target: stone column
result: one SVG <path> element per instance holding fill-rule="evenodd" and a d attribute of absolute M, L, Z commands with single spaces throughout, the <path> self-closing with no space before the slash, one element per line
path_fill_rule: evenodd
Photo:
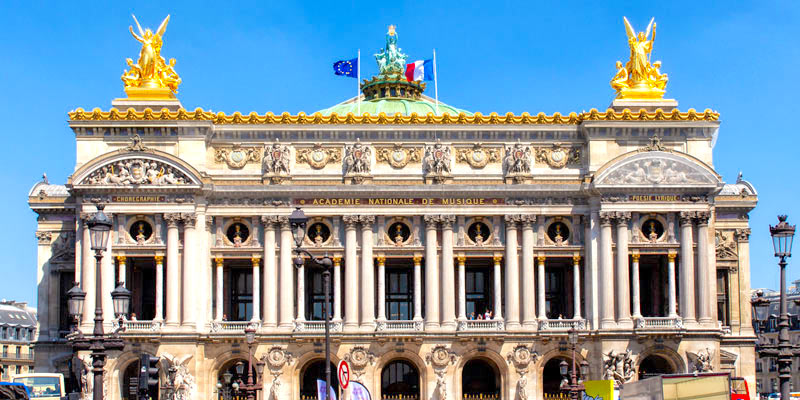
<path fill-rule="evenodd" d="M 715 304 L 716 292 L 716 273 L 712 274 L 709 259 L 709 231 L 708 226 L 709 216 L 709 212 L 697 212 L 698 235 L 697 242 L 697 287 L 698 291 L 697 295 L 698 303 L 698 322 L 705 325 L 712 325 L 712 304 Z"/>
<path fill-rule="evenodd" d="M 537 294 L 538 300 L 538 317 L 543 320 L 548 318 L 546 311 L 545 288 L 545 279 L 546 257 L 543 255 L 539 255 L 538 260 L 538 266 L 537 270 L 538 276 L 537 283 L 538 289 Z"/>
<path fill-rule="evenodd" d="M 163 264 L 164 256 L 160 255 L 156 255 L 154 258 L 156 265 L 155 292 L 155 314 L 154 321 L 163 321 L 164 317 L 163 300 L 164 292 L 163 294 L 164 278 Z"/>
<path fill-rule="evenodd" d="M 108 241 L 106 250 L 103 254 L 101 265 L 101 281 L 102 295 L 103 317 L 105 324 L 109 324 L 115 320 L 111 291 L 116 287 L 115 276 L 115 261 L 113 255 L 113 245 L 114 241 L 113 237 L 115 233 L 112 227 Z M 111 214 L 107 214 L 112 221 L 116 220 Z M 106 328 L 110 328 L 108 325 Z"/>
<path fill-rule="evenodd" d="M 496 254 L 493 256 L 494 270 L 494 309 L 493 311 L 494 319 L 499 320 L 503 320 L 502 299 L 502 274 L 501 269 L 502 255 Z"/>
<path fill-rule="evenodd" d="M 519 310 L 519 277 L 517 233 L 517 225 L 520 219 L 520 215 L 505 215 L 506 233 L 505 259 L 506 271 L 506 278 L 505 282 L 506 290 L 506 327 L 513 330 L 520 327 Z"/>
<path fill-rule="evenodd" d="M 630 273 L 628 245 L 629 240 L 628 235 L 628 224 L 630 220 L 630 212 L 619 212 L 616 214 L 617 230 L 616 257 L 616 281 L 615 288 L 617 292 L 616 312 L 618 326 L 624 328 L 633 328 L 633 323 L 631 318 L 630 303 Z"/>
<path fill-rule="evenodd" d="M 377 298 L 377 317 L 378 321 L 386 321 L 385 290 L 385 263 L 386 257 L 381 254 L 376 257 L 377 262 L 378 266 L 377 287 L 378 291 Z"/>
<path fill-rule="evenodd" d="M 437 227 L 439 220 L 439 216 L 429 215 L 424 215 L 424 221 L 426 226 L 425 243 L 425 296 L 426 300 L 425 309 L 425 329 L 439 329 L 439 278 L 437 250 Z"/>
<path fill-rule="evenodd" d="M 215 258 L 216 274 L 216 278 L 215 297 L 216 301 L 215 316 L 215 321 L 222 321 L 224 313 L 224 287 L 223 289 L 224 281 L 224 259 L 220 257 Z"/>
<path fill-rule="evenodd" d="M 264 252 L 263 257 L 264 269 L 263 273 L 264 291 L 264 325 L 270 327 L 277 327 L 277 322 L 279 297 L 278 290 L 278 275 L 276 265 L 276 246 L 275 225 L 278 221 L 277 216 L 262 216 L 261 221 L 264 228 Z"/>
<path fill-rule="evenodd" d="M 253 314 L 251 320 L 257 322 L 261 320 L 260 315 L 261 296 L 260 279 L 261 275 L 260 266 L 260 258 L 255 256 L 251 258 L 253 270 Z"/>
<path fill-rule="evenodd" d="M 696 322 L 695 317 L 694 259 L 692 222 L 697 213 L 694 212 L 680 212 L 680 297 L 680 315 L 683 319 L 685 324 L 693 324 Z"/>
<path fill-rule="evenodd" d="M 127 270 L 126 265 L 126 256 L 117 256 L 118 270 L 118 274 L 117 272 L 118 277 L 117 282 L 122 283 L 125 287 Z"/>
<path fill-rule="evenodd" d="M 345 293 L 349 294 L 345 305 L 344 324 L 344 328 L 350 330 L 357 329 L 359 321 L 358 316 L 358 305 L 360 296 L 358 290 L 357 236 L 356 227 L 359 217 L 346 215 L 342 217 L 345 227 Z"/>
<path fill-rule="evenodd" d="M 580 262 L 581 258 L 580 255 L 573 255 L 573 260 L 573 319 L 581 319 L 581 307 L 580 274 Z"/>
<path fill-rule="evenodd" d="M 416 321 L 422 321 L 422 280 L 421 263 L 422 259 L 421 255 L 415 254 L 413 258 L 414 269 L 413 270 L 414 285 L 413 298 L 414 310 L 413 319 Z"/>
<path fill-rule="evenodd" d="M 599 282 L 603 282 L 599 286 L 601 296 L 599 303 L 600 329 L 610 329 L 616 326 L 614 315 L 614 303 L 615 295 L 613 281 L 614 283 L 614 275 L 612 253 L 612 221 L 615 214 L 608 212 L 601 212 L 599 216 L 600 220 L 600 241 L 599 246 L 600 260 L 600 266 Z"/>
<path fill-rule="evenodd" d="M 90 231 L 86 225 L 86 221 L 94 215 L 90 213 L 81 213 L 80 216 L 84 228 L 82 234 L 82 253 L 81 260 L 82 266 L 81 270 L 82 274 L 81 283 L 82 289 L 86 294 L 84 301 L 84 311 L 82 315 L 81 322 L 84 332 L 91 332 L 96 304 L 95 293 L 96 278 L 95 273 L 95 263 L 94 252 L 91 248 L 91 242 Z"/>
<path fill-rule="evenodd" d="M 536 326 L 536 296 L 534 266 L 534 256 L 533 252 L 534 244 L 534 231 L 533 224 L 536 220 L 536 216 L 524 215 L 522 221 L 522 271 L 521 275 L 522 287 L 522 310 L 523 314 L 522 319 L 522 325 L 527 328 L 532 328 Z"/>
<path fill-rule="evenodd" d="M 184 226 L 183 270 L 183 294 L 182 298 L 183 312 L 183 325 L 192 329 L 197 329 L 196 318 L 197 300 L 195 297 L 197 294 L 197 288 L 195 285 L 195 277 L 199 272 L 197 264 L 195 260 L 198 249 L 196 237 L 196 215 L 193 213 L 182 214 Z"/>
<path fill-rule="evenodd" d="M 334 309 L 333 321 L 338 322 L 342 321 L 342 308 L 341 275 L 341 257 L 338 255 L 334 255 L 333 259 L 333 294 L 334 298 L 333 303 L 333 311 Z"/>
<path fill-rule="evenodd" d="M 362 216 L 358 219 L 361 224 L 362 233 L 361 264 L 362 268 L 361 273 L 361 329 L 368 331 L 374 331 L 376 327 L 375 318 L 375 263 L 373 257 L 373 224 L 375 220 L 375 216 Z"/>
<path fill-rule="evenodd" d="M 295 298 L 294 281 L 294 267 L 292 254 L 293 242 L 291 230 L 287 216 L 279 216 L 278 219 L 280 226 L 280 254 L 279 277 L 279 294 L 280 300 L 278 320 L 278 327 L 284 329 L 293 329 L 293 311 Z"/>
<path fill-rule="evenodd" d="M 751 304 L 747 299 L 750 299 L 751 294 L 750 283 L 750 266 L 749 237 L 751 233 L 751 228 L 741 228 L 735 230 L 735 236 L 737 240 L 738 268 L 739 270 L 737 275 L 738 283 L 738 312 L 740 320 L 740 329 L 742 335 L 753 335 Z M 737 314 L 734 309 L 731 314 Z"/>
<path fill-rule="evenodd" d="M 297 285 L 296 298 L 296 321 L 305 321 L 305 276 L 305 269 L 304 264 L 296 268 L 297 275 L 296 278 Z"/>
<path fill-rule="evenodd" d="M 442 273 L 441 290 L 442 296 L 440 300 L 442 303 L 442 328 L 454 330 L 456 327 L 455 301 L 456 303 L 455 286 L 455 275 L 453 245 L 453 224 L 455 221 L 455 217 L 451 215 L 441 215 L 442 231 Z"/>
<path fill-rule="evenodd" d="M 466 296 L 465 283 L 466 285 L 465 270 L 466 256 L 463 254 L 459 254 L 458 257 L 458 320 L 461 321 L 466 320 Z"/>
<path fill-rule="evenodd" d="M 180 221 L 180 215 L 175 213 L 165 214 L 164 218 L 167 223 L 167 279 L 166 283 L 167 299 L 166 322 L 166 326 L 178 326 L 180 323 L 180 281 L 181 277 L 179 259 L 179 237 L 178 224 Z"/>
<path fill-rule="evenodd" d="M 638 253 L 631 254 L 632 266 L 632 304 L 633 306 L 632 311 L 632 315 L 634 319 L 642 318 L 641 311 L 640 282 L 640 275 L 639 268 L 640 254 Z M 674 275 L 673 278 L 674 281 Z"/>
<path fill-rule="evenodd" d="M 675 270 L 675 265 L 676 253 L 669 253 L 668 256 L 668 314 L 669 317 L 677 317 L 676 304 L 676 293 Z"/>

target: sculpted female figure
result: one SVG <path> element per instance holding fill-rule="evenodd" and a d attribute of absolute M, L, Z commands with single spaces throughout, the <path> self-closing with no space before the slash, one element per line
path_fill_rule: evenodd
<path fill-rule="evenodd" d="M 170 17 L 168 14 L 154 34 L 149 28 L 143 31 L 135 16 L 133 16 L 139 32 L 138 36 L 130 25 L 129 29 L 134 38 L 140 42 L 142 46 L 137 64 L 143 87 L 158 87 L 157 80 L 157 73 L 159 69 L 159 63 L 163 62 L 160 56 L 160 50 L 163 42 L 162 38 Z"/>

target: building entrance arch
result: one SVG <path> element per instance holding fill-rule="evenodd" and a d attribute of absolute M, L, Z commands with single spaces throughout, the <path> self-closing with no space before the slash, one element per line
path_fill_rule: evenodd
<path fill-rule="evenodd" d="M 568 357 L 559 355 L 552 358 L 546 362 L 542 370 L 542 390 L 545 395 L 552 394 L 559 394 L 563 378 L 560 372 L 560 362 L 565 361 L 571 366 L 572 360 Z"/>
<path fill-rule="evenodd" d="M 237 394 L 234 388 L 238 386 L 233 383 L 237 382 L 247 382 L 247 372 L 249 369 L 249 362 L 245 359 L 236 358 L 228 361 L 220 368 L 217 374 L 217 380 L 215 383 L 217 390 L 217 398 L 223 400 L 222 389 L 230 389 L 236 399 Z M 241 372 L 237 371 L 237 366 L 241 363 L 242 367 Z M 226 381 L 226 373 L 230 373 L 230 381 Z"/>
<path fill-rule="evenodd" d="M 467 361 L 462 370 L 462 397 L 465 399 L 500 399 L 501 391 L 501 378 L 497 366 L 490 360 L 478 358 Z"/>
<path fill-rule="evenodd" d="M 317 399 L 317 380 L 325 381 L 325 361 L 321 359 L 317 359 L 310 362 L 305 366 L 301 372 L 300 389 L 300 399 Z M 333 362 L 330 363 L 331 373 L 331 386 L 338 397 L 339 385 L 337 371 L 336 367 Z"/>
<path fill-rule="evenodd" d="M 403 360 L 393 360 L 385 365 L 381 372 L 381 391 L 380 398 L 388 398 L 415 399 L 420 397 L 420 382 L 419 371 L 411 362 Z"/>
<path fill-rule="evenodd" d="M 140 368 L 140 362 L 137 358 L 128 364 L 123 371 L 121 378 L 122 379 L 121 383 L 122 389 L 121 398 L 124 400 L 133 400 L 139 398 L 137 386 L 135 385 L 131 385 L 131 377 L 138 381 Z M 149 388 L 148 393 L 149 399 L 158 400 L 160 392 L 159 387 Z"/>
<path fill-rule="evenodd" d="M 638 370 L 638 379 L 642 379 L 665 374 L 672 374 L 677 372 L 671 362 L 667 358 L 660 355 L 652 354 L 646 357 L 640 362 Z"/>

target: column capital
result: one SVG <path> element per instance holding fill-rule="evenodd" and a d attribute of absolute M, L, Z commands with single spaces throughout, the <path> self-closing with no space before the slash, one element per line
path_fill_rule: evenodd
<path fill-rule="evenodd" d="M 89 219 L 93 217 L 95 213 L 84 212 L 80 212 L 79 215 L 79 219 L 84 223 L 88 221 Z"/>
<path fill-rule="evenodd" d="M 516 225 L 520 223 L 522 220 L 523 215 L 515 214 L 506 214 L 508 215 L 504 215 L 504 223 L 505 221 L 507 227 L 512 227 L 516 228 Z"/>
<path fill-rule="evenodd" d="M 224 259 L 221 257 L 217 257 L 214 259 L 216 267 L 223 267 L 224 263 Z"/>
<path fill-rule="evenodd" d="M 252 258 L 251 256 L 251 260 L 253 267 L 257 267 L 260 266 L 260 262 L 261 258 L 257 256 L 253 256 Z"/>
<path fill-rule="evenodd" d="M 334 268 L 335 267 L 340 267 L 341 265 L 341 256 L 337 255 L 334 255 L 332 258 Z"/>
<path fill-rule="evenodd" d="M 452 229 L 453 224 L 455 223 L 456 217 L 453 215 L 441 215 L 440 218 L 440 222 L 442 223 L 442 227 L 445 229 Z"/>
<path fill-rule="evenodd" d="M 121 255 L 116 257 L 117 261 L 121 264 L 125 264 L 126 262 L 127 257 L 123 255 Z"/>
<path fill-rule="evenodd" d="M 437 225 L 440 221 L 440 216 L 436 215 L 423 215 L 423 220 L 426 226 L 426 228 L 431 229 L 431 228 L 435 229 Z"/>
<path fill-rule="evenodd" d="M 576 254 L 577 255 L 573 255 L 573 263 L 576 265 L 580 264 L 581 256 Z"/>
<path fill-rule="evenodd" d="M 493 261 L 495 265 L 500 265 L 503 259 L 503 256 L 498 254 L 495 254 L 493 257 Z"/>
<path fill-rule="evenodd" d="M 679 221 L 681 226 L 691 225 L 696 216 L 696 212 L 690 211 L 683 211 L 679 213 Z"/>
<path fill-rule="evenodd" d="M 291 228 L 289 222 L 288 216 L 283 215 L 277 217 L 278 219 L 277 224 L 279 224 L 281 230 L 290 230 Z"/>
<path fill-rule="evenodd" d="M 546 256 L 544 255 L 539 255 L 538 257 L 537 255 L 538 263 L 541 267 L 542 266 L 544 265 L 546 260 Z"/>
<path fill-rule="evenodd" d="M 356 225 L 359 221 L 359 217 L 355 215 L 345 215 L 341 217 L 343 222 L 344 222 L 346 231 L 347 230 L 351 230 L 356 228 Z"/>
<path fill-rule="evenodd" d="M 520 221 L 523 227 L 524 228 L 528 229 L 532 229 L 537 219 L 536 215 L 524 214 L 520 216 Z"/>
<path fill-rule="evenodd" d="M 600 212 L 599 215 L 600 222 L 602 226 L 611 226 L 612 222 L 615 218 L 616 217 L 616 213 L 612 212 Z"/>
<path fill-rule="evenodd" d="M 52 232 L 46 231 L 38 231 L 34 234 L 38 240 L 39 245 L 47 245 L 51 243 L 52 239 Z"/>
<path fill-rule="evenodd" d="M 197 215 L 194 213 L 182 213 L 180 217 L 184 225 L 184 227 L 189 227 L 194 228 L 196 224 L 197 219 Z"/>
<path fill-rule="evenodd" d="M 629 212 L 615 212 L 615 219 L 618 225 L 627 225 L 631 218 L 631 213 Z"/>
<path fill-rule="evenodd" d="M 385 263 L 386 259 L 385 255 L 381 254 L 382 255 L 378 255 L 375 257 L 379 266 L 385 266 Z"/>
<path fill-rule="evenodd" d="M 156 255 L 155 257 L 154 255 L 154 259 L 156 263 L 157 264 L 163 264 L 164 256 L 160 255 Z"/>
<path fill-rule="evenodd" d="M 632 260 L 633 262 L 637 262 L 638 263 L 640 259 L 640 253 L 633 253 L 631 254 Z"/>
<path fill-rule="evenodd" d="M 372 225 L 375 221 L 375 216 L 373 215 L 363 215 L 358 218 L 362 226 L 362 229 L 371 229 Z"/>
<path fill-rule="evenodd" d="M 459 265 L 460 266 L 464 266 L 466 261 L 466 255 L 462 254 L 458 254 L 457 258 Z"/>
<path fill-rule="evenodd" d="M 669 254 L 668 252 L 668 259 L 670 262 L 674 262 L 677 256 L 677 254 L 675 253 L 670 252 Z"/>
<path fill-rule="evenodd" d="M 415 267 L 417 266 L 421 266 L 422 256 L 418 254 L 415 254 L 413 257 L 413 262 Z"/>
<path fill-rule="evenodd" d="M 268 228 L 272 227 L 280 222 L 278 216 L 272 215 L 262 215 L 260 219 L 262 224 L 263 225 Z"/>
<path fill-rule="evenodd" d="M 167 222 L 167 226 L 170 228 L 177 228 L 178 224 L 181 220 L 181 215 L 178 213 L 165 213 L 163 217 L 166 222 Z"/>
<path fill-rule="evenodd" d="M 743 242 L 749 242 L 749 237 L 751 233 L 751 229 L 749 228 L 741 228 L 735 230 L 735 236 L 738 242 L 742 243 Z"/>
<path fill-rule="evenodd" d="M 710 213 L 707 211 L 701 211 L 696 213 L 696 220 L 699 226 L 700 225 L 708 225 L 708 222 L 710 218 Z"/>

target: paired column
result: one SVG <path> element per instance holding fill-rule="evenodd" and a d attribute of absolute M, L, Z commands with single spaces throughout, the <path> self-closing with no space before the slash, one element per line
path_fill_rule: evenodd
<path fill-rule="evenodd" d="M 195 282 L 195 277 L 200 271 L 195 260 L 198 253 L 198 248 L 195 228 L 197 219 L 196 214 L 192 213 L 181 214 L 184 226 L 183 270 L 183 296 L 182 300 L 183 310 L 183 325 L 191 329 L 197 329 L 196 318 L 197 302 L 195 298 L 197 288 Z"/>
<path fill-rule="evenodd" d="M 506 245 L 505 249 L 506 273 L 506 278 L 505 282 L 506 290 L 506 327 L 509 329 L 518 329 L 520 325 L 519 300 L 519 277 L 517 233 L 517 226 L 521 219 L 519 215 L 505 215 L 506 231 Z"/>
<path fill-rule="evenodd" d="M 377 287 L 378 291 L 377 300 L 378 308 L 377 319 L 380 321 L 386 321 L 385 298 L 385 261 L 386 259 L 384 255 L 378 255 L 376 258 L 378 266 L 378 285 Z"/>
<path fill-rule="evenodd" d="M 253 275 L 253 313 L 251 321 L 260 321 L 261 290 L 260 285 L 260 278 L 261 274 L 260 267 L 260 257 L 252 257 L 251 259 L 252 263 L 253 271 L 252 277 Z"/>
<path fill-rule="evenodd" d="M 677 317 L 676 302 L 676 293 L 675 270 L 675 264 L 676 254 L 670 252 L 668 255 L 668 314 L 669 317 Z"/>
<path fill-rule="evenodd" d="M 537 220 L 535 216 L 524 215 L 522 219 L 522 269 L 521 278 L 522 282 L 523 302 L 522 309 L 523 313 L 522 320 L 522 325 L 527 328 L 533 328 L 536 324 L 536 314 L 535 305 L 536 299 L 535 295 L 534 258 L 533 252 L 534 244 L 534 236 L 533 223 Z"/>
<path fill-rule="evenodd" d="M 537 293 L 538 297 L 538 313 L 539 319 L 547 319 L 548 317 L 546 313 L 545 286 L 545 270 L 546 258 L 543 254 L 538 257 L 538 270 L 537 268 L 538 276 L 538 289 Z"/>
<path fill-rule="evenodd" d="M 264 294 L 264 326 L 273 327 L 277 326 L 278 304 L 279 300 L 278 289 L 278 277 L 276 265 L 276 246 L 275 225 L 278 221 L 277 216 L 262 216 L 261 221 L 264 228 L 264 250 L 263 259 L 264 266 L 263 270 Z"/>
<path fill-rule="evenodd" d="M 361 224 L 362 234 L 362 246 L 361 259 L 362 263 L 361 278 L 361 328 L 368 331 L 374 331 L 376 327 L 375 320 L 375 304 L 374 300 L 375 294 L 375 270 L 373 256 L 373 230 L 374 216 L 362 216 L 358 219 Z"/>
<path fill-rule="evenodd" d="M 612 253 L 612 222 L 614 218 L 614 213 L 608 212 L 602 212 L 599 214 L 600 222 L 599 264 L 600 270 L 599 276 L 600 280 L 603 284 L 599 286 L 601 296 L 599 303 L 600 329 L 610 329 L 616 326 L 614 315 L 614 298 L 615 300 L 614 285 L 610 284 L 614 281 L 614 275 Z"/>
<path fill-rule="evenodd" d="M 279 272 L 280 302 L 278 320 L 278 327 L 285 329 L 291 329 L 293 325 L 294 287 L 294 269 L 292 253 L 293 240 L 291 231 L 287 216 L 279 216 L 278 221 L 280 225 L 280 261 Z"/>
<path fill-rule="evenodd" d="M 413 300 L 414 310 L 413 319 L 416 321 L 422 321 L 422 280 L 421 263 L 422 259 L 421 255 L 415 254 L 413 258 L 413 263 L 414 267 L 413 274 L 414 283 Z"/>
<path fill-rule="evenodd" d="M 458 295 L 458 320 L 461 321 L 466 320 L 466 293 L 465 286 L 466 282 L 465 275 L 465 270 L 466 256 L 462 254 L 459 254 L 458 259 L 458 286 L 459 290 Z"/>
<path fill-rule="evenodd" d="M 698 212 L 696 221 L 698 226 L 697 233 L 697 266 L 698 272 L 697 276 L 698 300 L 698 321 L 702 324 L 711 324 L 713 321 L 712 300 L 716 295 L 716 275 L 709 260 L 709 231 L 708 226 L 709 216 L 709 212 Z"/>
<path fill-rule="evenodd" d="M 632 315 L 634 319 L 642 318 L 641 311 L 640 282 L 640 264 L 639 266 L 640 256 L 639 252 L 631 254 L 632 266 L 632 305 L 633 303 Z M 670 278 L 674 281 L 674 270 Z"/>
<path fill-rule="evenodd" d="M 580 279 L 580 262 L 581 258 L 580 255 L 574 255 L 573 258 L 573 319 L 581 319 L 581 302 Z"/>
<path fill-rule="evenodd" d="M 439 221 L 439 217 L 434 215 L 424 215 L 424 221 L 426 226 L 425 245 L 425 296 L 426 300 L 425 309 L 425 330 L 434 330 L 439 328 L 439 276 L 437 250 L 437 226 Z"/>
<path fill-rule="evenodd" d="M 181 219 L 179 214 L 172 213 L 163 215 L 167 225 L 167 301 L 166 326 L 176 326 L 180 324 L 180 311 L 179 307 L 180 299 L 180 277 L 179 251 L 178 224 Z"/>
<path fill-rule="evenodd" d="M 118 269 L 117 273 L 118 277 L 117 282 L 122 283 L 124 286 L 126 282 L 126 275 L 127 271 L 126 264 L 126 256 L 117 256 Z"/>
<path fill-rule="evenodd" d="M 224 299 L 223 295 L 224 275 L 224 259 L 218 256 L 215 260 L 216 278 L 215 297 L 216 301 L 215 316 L 215 321 L 222 321 L 224 314 Z"/>
<path fill-rule="evenodd" d="M 693 235 L 693 220 L 696 214 L 695 212 L 680 212 L 680 297 L 680 315 L 683 319 L 685 324 L 692 324 L 696 322 L 695 315 L 695 294 L 694 279 L 695 275 L 694 266 Z"/>
<path fill-rule="evenodd" d="M 630 309 L 630 281 L 629 277 L 628 230 L 628 224 L 630 220 L 630 212 L 616 212 L 617 231 L 616 254 L 616 281 L 615 288 L 617 292 L 616 312 L 618 326 L 625 328 L 633 328 Z"/>
<path fill-rule="evenodd" d="M 451 215 L 441 215 L 442 231 L 442 275 L 441 288 L 442 296 L 440 300 L 442 301 L 442 328 L 449 329 L 456 329 L 455 314 L 455 305 L 456 297 L 454 292 L 455 284 L 455 275 L 453 245 L 453 224 L 455 221 L 455 217 Z"/>
<path fill-rule="evenodd" d="M 154 258 L 156 266 L 155 297 L 155 314 L 154 321 L 163 321 L 164 317 L 163 300 L 164 292 L 163 294 L 164 280 L 164 268 L 163 266 L 164 256 L 160 255 L 156 255 Z"/>
<path fill-rule="evenodd" d="M 502 255 L 496 254 L 493 256 L 494 268 L 494 309 L 493 311 L 494 319 L 499 320 L 503 320 L 502 303 L 502 269 L 501 265 L 502 259 Z"/>
<path fill-rule="evenodd" d="M 356 225 L 359 217 L 346 215 L 342 217 L 345 227 L 345 292 L 349 294 L 351 298 L 345 303 L 344 324 L 344 329 L 354 329 L 358 327 L 358 302 L 353 294 L 358 292 L 357 285 L 358 281 L 357 246 L 357 238 Z"/>
<path fill-rule="evenodd" d="M 332 260 L 333 260 L 333 293 L 334 299 L 333 306 L 334 312 L 333 317 L 333 321 L 337 322 L 342 320 L 342 313 L 341 278 L 341 258 L 339 255 L 335 255 Z"/>

